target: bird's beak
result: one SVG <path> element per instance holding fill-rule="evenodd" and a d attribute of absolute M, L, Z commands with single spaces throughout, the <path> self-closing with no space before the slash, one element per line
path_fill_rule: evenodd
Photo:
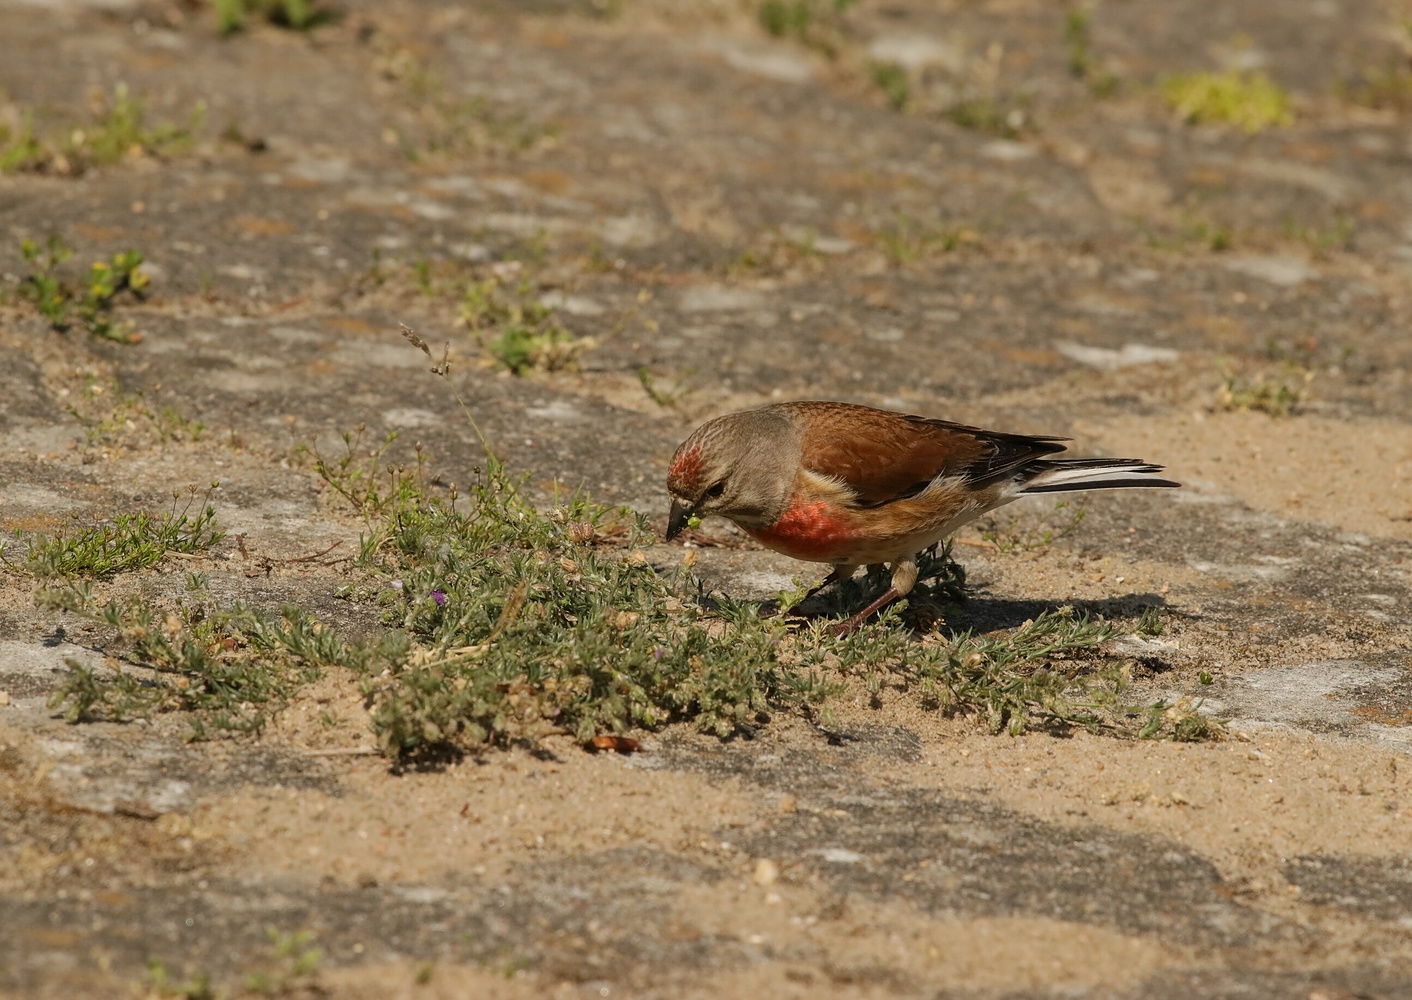
<path fill-rule="evenodd" d="M 674 498 L 671 502 L 669 516 L 665 538 L 670 543 L 684 528 L 689 518 L 694 514 L 694 510 L 682 504 Z"/>

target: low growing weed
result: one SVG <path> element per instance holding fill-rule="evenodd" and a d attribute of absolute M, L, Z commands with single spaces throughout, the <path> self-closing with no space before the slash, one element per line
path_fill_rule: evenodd
<path fill-rule="evenodd" d="M 180 495 L 176 496 L 170 511 L 156 516 L 145 512 L 117 515 L 111 520 L 73 534 L 20 536 L 20 540 L 27 545 L 27 554 L 18 567 L 40 579 L 108 579 L 120 573 L 147 568 L 157 564 L 170 552 L 195 553 L 211 547 L 225 536 L 214 527 L 215 509 L 209 502 L 216 483 L 199 499 L 195 488 L 189 491 L 186 504 L 179 509 Z"/>
<path fill-rule="evenodd" d="M 160 157 L 180 154 L 189 150 L 204 119 L 205 105 L 198 103 L 183 122 L 148 123 L 145 103 L 131 94 L 126 84 L 118 83 L 110 98 L 104 99 L 87 124 L 71 123 L 40 131 L 32 111 L 14 111 L 0 119 L 0 172 L 51 172 L 63 175 L 78 175 L 92 167 L 111 166 L 129 158 Z"/>
<path fill-rule="evenodd" d="M 898 211 L 891 224 L 877 231 L 878 244 L 889 260 L 896 266 L 905 267 L 921 262 L 937 254 L 951 253 L 965 246 L 979 242 L 979 236 L 975 230 L 965 226 L 939 226 L 915 219 Z"/>
<path fill-rule="evenodd" d="M 1071 9 L 1064 17 L 1064 36 L 1067 48 L 1067 60 L 1070 73 L 1074 78 L 1086 81 L 1092 94 L 1097 97 L 1111 96 L 1117 89 L 1120 82 L 1116 74 L 1102 67 L 1093 49 L 1092 36 L 1092 11 L 1084 8 Z"/>
<path fill-rule="evenodd" d="M 1278 417 L 1289 416 L 1307 396 L 1309 386 L 1315 376 L 1315 371 L 1295 362 L 1287 362 L 1279 375 L 1260 373 L 1251 376 L 1240 374 L 1226 362 L 1218 366 L 1222 382 L 1218 390 L 1218 398 L 1221 408 L 1228 410 L 1260 411 Z"/>
<path fill-rule="evenodd" d="M 772 37 L 793 39 L 829 56 L 836 55 L 846 35 L 845 13 L 857 0 L 762 0 L 757 9 L 757 16 L 760 24 Z"/>
<path fill-rule="evenodd" d="M 1223 73 L 1204 72 L 1163 77 L 1157 84 L 1160 92 L 1180 118 L 1191 123 L 1213 122 L 1234 124 L 1253 134 L 1273 126 L 1289 126 L 1293 121 L 1288 94 L 1261 72 L 1244 73 L 1233 70 Z"/>
<path fill-rule="evenodd" d="M 543 304 L 536 283 L 516 262 L 505 262 L 491 267 L 466 285 L 461 300 L 459 322 L 477 334 L 484 348 L 497 362 L 516 375 L 523 375 L 533 370 L 554 371 L 574 367 L 579 354 L 595 345 L 591 338 L 577 338 L 559 323 L 552 309 Z"/>
<path fill-rule="evenodd" d="M 75 309 L 85 329 L 94 336 L 126 344 L 135 343 L 143 339 L 130 323 L 116 321 L 111 313 L 115 302 L 124 291 L 139 299 L 144 296 L 150 282 L 149 276 L 140 269 L 145 259 L 140 252 L 130 249 L 114 254 L 110 259 L 94 262 L 90 267 L 87 282 L 82 290 L 75 289 L 58 275 L 58 268 L 74 254 L 59 236 L 52 235 L 44 249 L 30 239 L 21 243 L 21 254 L 34 270 L 22 280 L 21 291 L 56 331 L 69 329 L 71 314 Z"/>
<path fill-rule="evenodd" d="M 69 722 L 103 719 L 122 721 L 168 711 L 186 712 L 192 740 L 206 739 L 219 732 L 258 732 L 300 687 L 318 678 L 331 665 L 359 671 L 396 659 L 401 653 L 394 636 L 380 646 L 347 641 L 296 607 L 285 607 L 277 616 L 238 603 L 228 611 L 217 607 L 199 593 L 167 607 L 141 597 L 97 604 L 85 585 L 42 591 L 39 601 L 48 608 L 70 612 L 111 628 L 116 638 L 104 652 L 143 670 L 100 671 L 76 659 L 67 660 L 68 674 L 50 699 L 51 708 L 62 707 Z"/>
<path fill-rule="evenodd" d="M 218 31 L 223 35 L 229 35 L 244 29 L 251 18 L 261 19 L 276 26 L 296 31 L 306 31 L 338 19 L 339 12 L 329 4 L 312 0 L 214 0 L 213 6 L 216 14 Z"/>
<path fill-rule="evenodd" d="M 397 147 L 409 161 L 438 160 L 468 155 L 517 156 L 552 146 L 560 132 L 558 124 L 536 120 L 525 112 L 478 95 L 466 97 L 447 84 L 443 76 L 406 46 L 383 43 L 376 61 L 377 72 L 385 80 L 399 85 L 404 107 L 399 123 L 384 130 L 384 141 Z"/>

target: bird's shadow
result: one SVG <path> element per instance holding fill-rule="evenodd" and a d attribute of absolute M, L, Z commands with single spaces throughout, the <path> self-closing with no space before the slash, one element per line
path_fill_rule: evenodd
<path fill-rule="evenodd" d="M 1048 612 L 1070 607 L 1077 616 L 1114 620 L 1139 619 L 1147 610 L 1167 608 L 1166 598 L 1156 593 L 1134 593 L 1094 600 L 1049 601 L 1040 599 L 1014 599 L 973 596 L 963 603 L 949 607 L 946 616 L 946 630 L 954 635 L 970 632 L 985 633 L 1016 628 Z"/>
<path fill-rule="evenodd" d="M 921 620 L 928 623 L 920 631 L 935 629 L 949 639 L 1014 629 L 1043 615 L 1067 608 L 1080 617 L 1099 618 L 1111 621 L 1138 620 L 1148 610 L 1171 611 L 1165 596 L 1152 592 L 1132 593 L 1094 600 L 1056 600 L 997 598 L 971 592 L 960 599 L 950 587 L 933 587 L 923 582 L 908 597 L 904 621 Z M 881 591 L 868 585 L 866 576 L 844 582 L 787 609 L 775 597 L 761 602 L 728 600 L 720 595 L 701 594 L 701 607 L 715 612 L 752 606 L 761 618 L 782 617 L 802 623 L 846 617 Z"/>

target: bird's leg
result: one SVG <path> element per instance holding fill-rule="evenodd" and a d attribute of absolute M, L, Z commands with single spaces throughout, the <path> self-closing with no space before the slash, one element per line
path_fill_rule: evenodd
<path fill-rule="evenodd" d="M 861 611 L 845 620 L 834 627 L 834 633 L 836 637 L 841 638 L 852 633 L 862 626 L 865 621 L 882 608 L 903 596 L 895 587 L 890 587 L 881 596 Z"/>
<path fill-rule="evenodd" d="M 915 555 L 895 559 L 892 564 L 892 584 L 883 594 L 861 611 L 845 620 L 835 627 L 835 635 L 840 638 L 854 632 L 875 613 L 894 601 L 910 593 L 916 583 L 918 576 L 918 568 Z"/>

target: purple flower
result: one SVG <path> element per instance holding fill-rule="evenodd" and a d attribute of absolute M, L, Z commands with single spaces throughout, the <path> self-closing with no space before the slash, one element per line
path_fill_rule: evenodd
<path fill-rule="evenodd" d="M 447 601 L 447 596 L 444 591 L 436 588 L 431 595 L 433 600 L 438 607 L 441 607 L 445 605 Z"/>
<path fill-rule="evenodd" d="M 664 649 L 660 647 L 654 648 L 653 655 L 654 659 L 660 661 L 665 653 Z"/>

